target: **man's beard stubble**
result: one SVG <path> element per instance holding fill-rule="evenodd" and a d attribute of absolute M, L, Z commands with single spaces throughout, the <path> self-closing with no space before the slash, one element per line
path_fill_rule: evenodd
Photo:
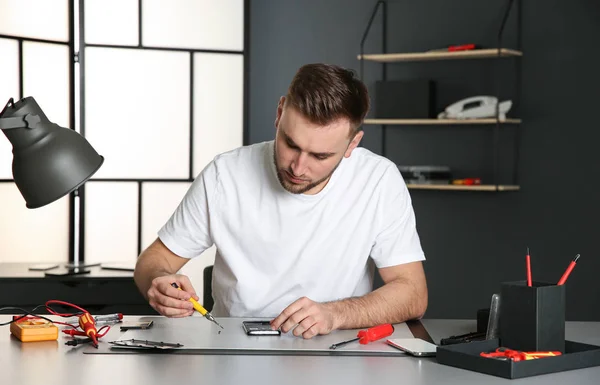
<path fill-rule="evenodd" d="M 294 194 L 302 194 L 310 190 L 319 185 L 330 178 L 337 168 L 341 162 L 343 158 L 342 158 L 329 174 L 323 178 L 315 182 L 310 182 L 305 185 L 295 185 L 287 182 L 283 174 L 287 171 L 282 169 L 281 170 L 277 162 L 277 146 L 275 142 L 274 147 L 274 157 L 273 159 L 276 170 L 277 177 L 282 187 L 287 191 Z M 292 175 L 294 175 L 291 169 L 288 169 L 287 172 Z"/>

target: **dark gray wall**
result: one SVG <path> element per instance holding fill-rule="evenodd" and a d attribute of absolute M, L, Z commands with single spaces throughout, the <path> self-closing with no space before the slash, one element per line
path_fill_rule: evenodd
<path fill-rule="evenodd" d="M 600 264 L 598 254 L 600 163 L 596 151 L 600 137 L 598 120 L 600 79 L 600 3 L 593 1 L 522 1 L 522 80 L 521 95 L 513 112 L 525 119 L 521 127 L 504 127 L 501 137 L 501 174 L 504 181 L 510 180 L 516 131 L 521 129 L 519 166 L 521 191 L 514 193 L 495 193 L 411 191 L 421 240 L 427 256 L 426 269 L 430 293 L 430 302 L 427 317 L 473 318 L 477 308 L 488 307 L 491 293 L 498 291 L 499 282 L 524 279 L 524 257 L 527 246 L 532 250 L 534 280 L 556 282 L 576 252 L 583 256 L 567 284 L 567 318 L 574 320 L 600 320 L 600 287 L 596 285 Z M 249 139 L 252 143 L 273 139 L 273 123 L 278 97 L 283 95 L 298 66 L 310 62 L 329 62 L 359 70 L 358 52 L 360 39 L 375 2 L 362 0 L 278 1 L 252 0 L 251 5 L 250 105 Z M 466 41 L 493 46 L 505 1 L 427 0 L 420 2 L 398 0 L 389 2 L 388 48 L 390 52 L 420 51 Z M 448 164 L 457 170 L 459 176 L 479 175 L 488 178 L 492 170 L 493 127 L 388 127 L 384 154 L 398 164 Z M 510 59 L 499 61 L 482 60 L 388 65 L 388 79 L 423 77 L 435 79 L 438 85 L 438 111 L 453 101 L 475 94 L 495 93 L 499 83 L 502 97 L 514 97 L 518 61 Z M 381 127 L 365 126 L 364 147 L 382 154 Z M 375 81 L 381 79 L 381 64 L 366 64 L 365 80 L 372 90 Z M 366 52 L 380 52 L 380 21 L 373 26 Z M 508 46 L 516 45 L 515 18 L 511 18 L 507 27 Z"/>

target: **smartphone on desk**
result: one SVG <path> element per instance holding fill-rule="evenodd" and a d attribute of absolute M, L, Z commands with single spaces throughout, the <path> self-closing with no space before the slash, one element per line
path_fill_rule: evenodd
<path fill-rule="evenodd" d="M 278 336 L 281 334 L 280 330 L 273 330 L 271 327 L 270 321 L 243 321 L 242 324 L 244 330 L 247 335 L 252 336 Z"/>
<path fill-rule="evenodd" d="M 419 338 L 408 338 L 404 339 L 389 339 L 386 341 L 388 345 L 392 346 L 405 352 L 408 354 L 418 357 L 428 357 L 435 356 L 437 349 L 437 345 L 434 344 Z"/>

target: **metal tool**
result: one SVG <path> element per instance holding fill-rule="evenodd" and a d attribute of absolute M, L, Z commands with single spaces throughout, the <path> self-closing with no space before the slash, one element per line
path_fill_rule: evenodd
<path fill-rule="evenodd" d="M 113 345 L 113 347 L 127 348 L 140 349 L 166 349 L 179 348 L 184 346 L 183 344 L 158 341 L 153 341 L 137 339 L 130 339 L 128 340 L 123 340 L 109 341 L 109 344 Z"/>
<path fill-rule="evenodd" d="M 341 346 L 358 340 L 360 344 L 367 344 L 369 343 L 391 335 L 394 331 L 394 327 L 390 324 L 383 324 L 368 329 L 359 331 L 356 338 L 351 339 L 334 344 L 332 344 L 329 348 L 334 350 Z"/>
<path fill-rule="evenodd" d="M 123 314 L 121 313 L 113 313 L 115 314 L 98 315 L 94 317 L 94 319 L 97 325 L 100 323 L 107 322 L 105 323 L 114 322 L 120 322 L 123 318 Z"/>
<path fill-rule="evenodd" d="M 191 296 L 189 300 L 193 305 L 194 309 L 196 310 L 207 319 L 212 322 L 214 323 L 223 329 L 224 329 L 222 325 L 219 324 L 211 313 L 209 312 L 192 297 Z M 170 284 L 172 285 L 171 286 L 179 290 L 182 290 L 175 282 Z"/>

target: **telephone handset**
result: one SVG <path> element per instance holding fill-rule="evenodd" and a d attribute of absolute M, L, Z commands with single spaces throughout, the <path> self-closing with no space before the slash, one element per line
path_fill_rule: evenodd
<path fill-rule="evenodd" d="M 438 119 L 466 119 L 489 118 L 494 118 L 496 115 L 496 106 L 498 103 L 498 99 L 493 96 L 474 96 L 459 101 L 450 105 L 442 112 L 438 115 Z M 512 101 L 510 100 L 499 103 L 499 119 L 503 121 L 506 117 L 506 114 L 512 106 Z"/>

